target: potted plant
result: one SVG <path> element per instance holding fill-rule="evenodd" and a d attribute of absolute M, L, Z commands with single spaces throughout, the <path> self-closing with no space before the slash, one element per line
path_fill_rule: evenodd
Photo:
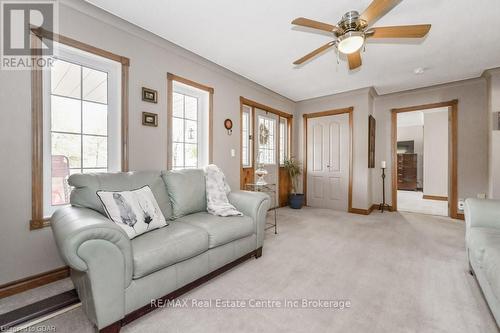
<path fill-rule="evenodd" d="M 304 201 L 304 194 L 300 193 L 297 193 L 298 182 L 298 178 L 302 172 L 300 164 L 294 157 L 290 157 L 285 159 L 284 164 L 285 169 L 287 170 L 290 177 L 292 186 L 292 190 L 289 196 L 289 206 L 294 209 L 299 209 L 303 207 Z"/>

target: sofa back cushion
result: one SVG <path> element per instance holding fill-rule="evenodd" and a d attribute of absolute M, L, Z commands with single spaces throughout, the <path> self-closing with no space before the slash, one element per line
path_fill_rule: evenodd
<path fill-rule="evenodd" d="M 165 185 L 162 179 L 160 171 L 135 171 L 137 172 L 103 173 L 74 174 L 69 177 L 68 183 L 75 188 L 71 191 L 70 202 L 73 206 L 89 208 L 99 212 L 104 215 L 106 214 L 101 202 L 96 193 L 98 191 L 129 191 L 138 189 L 148 184 L 165 218 L 170 219 L 172 215 L 172 209 Z"/>
<path fill-rule="evenodd" d="M 206 211 L 207 209 L 205 179 L 205 172 L 201 169 L 184 169 L 180 170 L 171 170 L 162 172 L 162 176 L 165 182 L 172 207 L 172 218 L 178 218 L 190 214 Z"/>

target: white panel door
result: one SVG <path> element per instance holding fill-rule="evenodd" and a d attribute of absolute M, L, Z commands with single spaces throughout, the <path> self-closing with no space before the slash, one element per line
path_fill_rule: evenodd
<path fill-rule="evenodd" d="M 255 132 L 256 136 L 255 145 L 255 154 L 256 158 L 255 165 L 256 170 L 261 162 L 264 164 L 264 168 L 269 172 L 265 179 L 268 183 L 276 184 L 276 190 L 278 187 L 279 182 L 278 177 L 279 177 L 278 160 L 278 140 L 277 131 L 278 117 L 274 114 L 255 108 Z M 271 205 L 274 206 L 277 202 L 277 196 L 275 197 Z M 279 191 L 277 191 L 278 196 Z"/>
<path fill-rule="evenodd" d="M 348 207 L 349 160 L 349 114 L 335 115 L 308 119 L 307 138 L 307 202 L 308 206 L 347 211 Z"/>

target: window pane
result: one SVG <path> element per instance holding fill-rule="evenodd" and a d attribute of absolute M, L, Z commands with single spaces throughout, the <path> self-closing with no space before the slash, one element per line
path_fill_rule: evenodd
<path fill-rule="evenodd" d="M 185 138 L 185 142 L 192 143 L 197 143 L 197 123 L 196 121 L 186 120 L 185 123 L 186 127 Z"/>
<path fill-rule="evenodd" d="M 185 166 L 188 167 L 197 167 L 197 145 L 193 144 L 185 144 Z"/>
<path fill-rule="evenodd" d="M 74 99 L 56 96 L 51 96 L 51 130 L 54 131 L 66 132 L 79 133 L 81 132 L 81 102 Z"/>
<path fill-rule="evenodd" d="M 176 118 L 172 118 L 173 124 L 172 122 L 172 127 L 173 141 L 176 142 L 184 142 L 184 120 L 182 119 Z"/>
<path fill-rule="evenodd" d="M 60 155 L 52 155 L 51 176 L 51 205 L 63 205 L 69 203 L 69 198 L 70 188 L 67 182 L 67 180 L 70 174 L 69 164 L 69 160 L 66 156 Z"/>
<path fill-rule="evenodd" d="M 248 166 L 249 165 L 248 156 L 248 148 L 244 146 L 242 148 L 242 163 L 244 166 Z"/>
<path fill-rule="evenodd" d="M 89 101 L 97 102 L 107 104 L 107 73 L 84 67 L 83 68 L 83 99 Z"/>
<path fill-rule="evenodd" d="M 173 116 L 183 118 L 184 116 L 184 96 L 181 94 L 177 93 L 173 93 Z"/>
<path fill-rule="evenodd" d="M 198 99 L 190 96 L 185 96 L 185 117 L 186 119 L 197 120 L 198 104 Z"/>
<path fill-rule="evenodd" d="M 275 128 L 275 121 L 276 120 L 264 117 L 259 117 L 258 120 L 259 126 L 258 130 L 259 136 L 258 135 L 259 151 L 259 158 L 257 161 L 258 163 L 271 164 L 275 164 L 275 134 L 274 136 Z"/>
<path fill-rule="evenodd" d="M 181 143 L 174 143 L 173 146 L 173 152 L 172 163 L 173 167 L 183 167 L 184 165 L 184 153 L 183 144 Z"/>
<path fill-rule="evenodd" d="M 107 167 L 107 138 L 105 137 L 88 136 L 84 135 L 83 138 L 83 168 Z"/>
<path fill-rule="evenodd" d="M 107 112 L 108 108 L 107 105 L 83 101 L 83 133 L 86 134 L 107 135 Z"/>
<path fill-rule="evenodd" d="M 77 168 L 81 167 L 81 136 L 77 134 L 71 134 L 51 133 L 51 142 L 52 156 L 58 155 L 66 157 L 69 161 L 69 166 L 73 168 Z"/>
<path fill-rule="evenodd" d="M 58 95 L 76 98 L 80 98 L 81 94 L 81 66 L 74 64 L 61 60 L 56 60 L 51 70 L 51 92 Z"/>

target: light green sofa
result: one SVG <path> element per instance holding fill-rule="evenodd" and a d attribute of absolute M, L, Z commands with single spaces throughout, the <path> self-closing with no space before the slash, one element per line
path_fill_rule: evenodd
<path fill-rule="evenodd" d="M 65 262 L 71 269 L 71 275 L 81 301 L 83 309 L 90 321 L 101 331 L 116 332 L 125 324 L 155 308 L 159 303 L 151 301 L 157 299 L 172 299 L 193 288 L 212 277 L 253 256 L 259 257 L 262 252 L 266 216 L 270 203 L 269 197 L 262 193 L 239 191 L 229 193 L 229 201 L 245 215 L 241 217 L 217 217 L 207 213 L 204 174 L 202 169 L 190 170 L 87 174 L 74 174 L 69 179 L 70 185 L 74 187 L 71 194 L 71 206 L 57 210 L 51 218 L 52 229 L 60 254 Z M 177 216 L 182 211 L 191 213 L 169 222 L 169 226 L 154 230 L 130 240 L 124 230 L 108 219 L 96 194 L 97 190 L 111 190 L 116 191 L 136 189 L 149 184 L 166 219 L 172 219 L 174 209 L 171 203 L 175 203 Z"/>
<path fill-rule="evenodd" d="M 466 237 L 466 243 L 467 255 L 471 272 L 475 277 L 483 293 L 491 311 L 494 316 L 498 326 L 500 326 L 500 201 L 494 200 L 467 199 L 465 203 Z"/>

